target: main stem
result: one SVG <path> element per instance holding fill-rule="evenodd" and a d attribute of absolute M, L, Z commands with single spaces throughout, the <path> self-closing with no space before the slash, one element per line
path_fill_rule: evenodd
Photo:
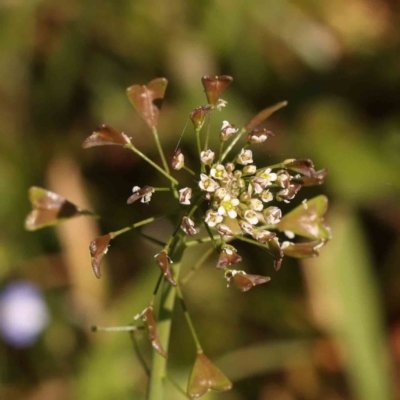
<path fill-rule="evenodd" d="M 172 316 L 176 295 L 176 289 L 171 286 L 164 278 L 161 287 L 162 292 L 160 302 L 159 311 L 159 315 L 157 323 L 157 333 L 162 346 L 168 354 L 168 347 L 172 320 Z M 153 355 L 149 385 L 148 389 L 147 400 L 162 400 L 164 397 L 164 384 L 166 376 L 167 359 L 161 356 L 153 349 Z M 181 261 L 185 245 L 183 238 L 183 234 L 178 233 L 170 247 L 168 254 L 174 262 L 172 266 L 174 273 L 174 279 L 178 281 L 179 272 L 181 265 Z"/>

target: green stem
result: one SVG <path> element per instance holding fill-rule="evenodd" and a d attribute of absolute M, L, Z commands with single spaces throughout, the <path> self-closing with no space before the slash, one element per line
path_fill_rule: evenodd
<path fill-rule="evenodd" d="M 130 335 L 134 350 L 138 358 L 141 365 L 145 372 L 148 377 L 150 376 L 151 372 L 148 366 L 138 345 L 135 335 L 134 331 L 130 332 Z"/>
<path fill-rule="evenodd" d="M 142 226 L 169 215 L 171 215 L 171 213 L 167 214 L 163 213 L 143 220 L 133 224 L 133 225 L 126 227 L 114 232 L 110 232 L 109 234 L 111 238 L 112 239 L 126 232 L 136 228 Z"/>
<path fill-rule="evenodd" d="M 180 386 L 171 376 L 167 375 L 166 374 L 166 379 L 174 386 L 177 391 L 183 395 L 186 399 L 190 399 L 186 393 Z"/>
<path fill-rule="evenodd" d="M 196 176 L 195 172 L 188 167 L 184 165 L 182 168 L 191 174 L 191 175 Z"/>
<path fill-rule="evenodd" d="M 191 334 L 195 343 L 196 347 L 198 353 L 203 351 L 199 340 L 192 321 L 183 298 L 183 295 L 179 283 L 176 288 L 176 291 L 182 307 L 186 321 L 191 332 Z"/>
<path fill-rule="evenodd" d="M 240 139 L 243 135 L 247 131 L 245 127 L 243 127 L 232 141 L 228 147 L 223 154 L 221 161 L 222 162 Z"/>
<path fill-rule="evenodd" d="M 96 326 L 92 326 L 92 332 L 131 332 L 144 329 L 144 327 L 140 326 L 129 325 L 125 326 L 120 326 L 106 327 Z"/>
<path fill-rule="evenodd" d="M 185 285 L 191 278 L 198 268 L 200 268 L 203 263 L 207 260 L 214 251 L 214 247 L 213 249 L 212 247 L 206 251 L 203 255 L 196 263 L 187 274 L 181 281 L 181 285 Z"/>
<path fill-rule="evenodd" d="M 222 155 L 224 144 L 224 143 L 222 140 L 219 147 L 219 151 L 218 162 L 220 165 L 222 161 Z"/>
<path fill-rule="evenodd" d="M 175 185 L 178 185 L 179 182 L 175 179 L 167 172 L 160 167 L 160 166 L 155 163 L 144 154 L 136 148 L 133 144 L 129 143 L 124 146 L 124 147 L 129 149 L 139 156 L 147 162 L 156 169 L 168 179 Z"/>
<path fill-rule="evenodd" d="M 168 352 L 169 341 L 172 318 L 172 314 L 175 302 L 176 291 L 164 278 L 161 284 L 162 292 L 160 301 L 159 316 L 157 319 L 157 329 L 158 337 L 163 348 Z M 148 400 L 162 400 L 164 397 L 164 380 L 166 377 L 166 372 L 167 360 L 159 355 L 154 349 L 153 351 L 153 355 L 149 385 L 147 397 Z M 174 271 L 175 279 L 178 280 L 179 272 L 184 249 L 185 249 L 184 237 L 184 233 L 179 232 L 170 246 L 168 254 L 174 261 L 173 267 Z"/>
<path fill-rule="evenodd" d="M 205 166 L 201 161 L 201 151 L 202 153 L 201 146 L 200 135 L 201 127 L 195 129 L 196 141 L 199 158 L 201 167 L 201 172 L 204 173 L 205 173 Z"/>
<path fill-rule="evenodd" d="M 211 124 L 214 107 L 212 107 L 208 114 L 207 129 L 205 141 L 204 148 L 204 150 L 206 150 L 208 149 L 209 135 L 210 137 Z"/>
<path fill-rule="evenodd" d="M 192 247 L 199 244 L 211 242 L 209 241 L 216 241 L 222 237 L 218 234 L 216 235 L 211 236 L 213 237 L 208 237 L 197 239 L 190 241 L 186 242 L 186 247 Z"/>
<path fill-rule="evenodd" d="M 154 125 L 152 128 L 152 132 L 155 140 L 158 151 L 164 167 L 164 170 L 169 174 L 170 172 L 168 164 L 165 158 L 165 157 L 159 138 L 157 129 Z"/>

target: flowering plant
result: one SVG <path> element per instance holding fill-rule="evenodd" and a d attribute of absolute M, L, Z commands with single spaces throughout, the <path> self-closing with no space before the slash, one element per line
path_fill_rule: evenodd
<path fill-rule="evenodd" d="M 179 208 L 175 221 L 176 229 L 155 257 L 161 273 L 148 306 L 137 314 L 132 325 L 124 328 L 133 332 L 138 329 L 146 329 L 149 340 L 156 353 L 153 357 L 149 387 L 149 399 L 161 399 L 163 379 L 166 375 L 166 359 L 168 355 L 168 341 L 171 324 L 171 315 L 176 295 L 180 300 L 197 349 L 197 356 L 189 379 L 187 394 L 190 398 L 200 397 L 209 390 L 225 391 L 231 388 L 231 382 L 204 353 L 189 313 L 185 305 L 181 287 L 193 274 L 200 263 L 182 280 L 179 276 L 182 254 L 186 248 L 202 243 L 210 242 L 213 246 L 200 261 L 202 262 L 215 251 L 220 255 L 215 267 L 221 270 L 223 277 L 243 292 L 270 281 L 270 277 L 249 274 L 235 266 L 243 260 L 232 243 L 237 239 L 265 249 L 272 258 L 275 269 L 279 270 L 284 256 L 301 258 L 317 256 L 320 248 L 331 238 L 330 230 L 323 219 L 329 201 L 323 195 L 303 202 L 284 216 L 279 204 L 291 202 L 302 188 L 322 184 L 327 173 L 326 169 L 316 171 L 310 159 L 288 159 L 273 165 L 256 165 L 251 148 L 262 145 L 274 134 L 260 125 L 276 111 L 285 106 L 286 102 L 279 103 L 262 111 L 240 129 L 224 119 L 219 132 L 219 149 L 211 149 L 209 145 L 211 132 L 211 116 L 228 104 L 220 97 L 233 79 L 228 76 L 203 76 L 202 81 L 209 104 L 197 108 L 190 113 L 195 133 L 198 157 L 197 167 L 194 171 L 181 149 L 176 149 L 169 166 L 160 142 L 157 129 L 159 115 L 167 84 L 166 78 L 158 78 L 144 86 L 134 85 L 127 89 L 128 98 L 153 134 L 161 160 L 161 166 L 155 163 L 134 146 L 131 138 L 108 125 L 101 125 L 83 143 L 83 148 L 107 145 L 121 146 L 134 152 L 162 174 L 169 181 L 170 187 L 135 186 L 126 203 L 131 204 L 135 202 L 148 203 L 156 192 L 168 192 L 175 198 Z M 26 219 L 26 229 L 34 230 L 80 215 L 95 216 L 89 211 L 83 210 L 56 194 L 38 187 L 32 187 L 29 192 L 33 209 Z M 108 233 L 93 240 L 90 244 L 91 264 L 97 278 L 101 277 L 101 262 L 109 247 L 111 241 L 121 234 L 154 221 L 156 216 L 135 223 L 118 231 Z M 195 184 L 191 187 L 182 187 L 177 179 L 171 175 L 171 170 L 183 170 L 195 177 Z M 235 146 L 245 134 L 246 142 L 238 151 L 234 151 Z M 158 295 L 161 301 L 155 313 L 155 300 Z M 206 124 L 205 134 L 201 134 Z"/>

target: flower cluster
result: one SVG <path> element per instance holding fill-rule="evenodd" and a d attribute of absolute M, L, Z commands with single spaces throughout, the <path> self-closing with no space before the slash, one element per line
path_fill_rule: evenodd
<path fill-rule="evenodd" d="M 162 165 L 157 164 L 136 148 L 130 137 L 105 124 L 96 129 L 83 143 L 83 148 L 107 145 L 121 146 L 135 153 L 163 175 L 170 183 L 169 187 L 155 188 L 148 185 L 141 187 L 135 185 L 126 203 L 149 203 L 157 192 L 170 192 L 181 206 L 181 212 L 175 224 L 176 228 L 155 259 L 161 273 L 149 304 L 134 320 L 143 322 L 144 326 L 127 326 L 126 330 L 146 329 L 149 340 L 155 351 L 166 358 L 172 309 L 167 310 L 168 304 L 175 304 L 169 297 L 177 295 L 180 299 L 192 335 L 197 348 L 197 355 L 189 380 L 187 392 L 190 398 L 198 398 L 210 390 L 223 391 L 231 388 L 231 382 L 204 354 L 183 298 L 180 286 L 194 273 L 194 268 L 182 281 L 179 277 L 179 268 L 185 248 L 196 244 L 210 242 L 218 252 L 216 267 L 229 284 L 233 282 L 240 291 L 245 292 L 256 286 L 270 281 L 271 277 L 248 274 L 245 270 L 229 268 L 244 261 L 231 242 L 238 240 L 255 245 L 267 251 L 272 257 L 275 269 L 279 270 L 284 256 L 301 258 L 317 256 L 320 248 L 331 238 L 330 230 L 323 220 L 328 204 L 327 198 L 322 195 L 302 202 L 285 215 L 281 207 L 282 203 L 290 203 L 302 188 L 322 184 L 328 170 L 316 171 L 310 159 L 288 159 L 273 165 L 260 165 L 254 160 L 251 146 L 261 146 L 274 134 L 265 127 L 260 127 L 273 113 L 288 104 L 284 101 L 263 110 L 241 128 L 223 119 L 219 132 L 211 132 L 210 118 L 213 113 L 224 109 L 228 102 L 220 98 L 233 79 L 228 75 L 217 76 L 203 76 L 202 81 L 207 99 L 207 104 L 197 108 L 189 114 L 194 128 L 198 157 L 196 165 L 178 148 L 173 156 L 170 166 L 167 162 L 157 132 L 157 125 L 162 102 L 168 82 L 165 78 L 154 79 L 147 85 L 134 85 L 127 89 L 128 98 L 141 117 L 153 133 Z M 57 194 L 38 187 L 32 187 L 28 193 L 33 209 L 25 221 L 27 230 L 34 230 L 81 215 L 97 216 L 91 212 L 80 208 Z M 137 229 L 157 219 L 152 217 L 94 239 L 89 246 L 93 271 L 97 278 L 101 277 L 100 265 L 109 248 L 110 242 L 120 235 L 133 229 Z M 154 300 L 161 283 L 173 286 L 161 299 L 160 308 L 168 311 L 168 321 L 164 319 L 162 333 L 158 336 L 154 308 Z M 171 174 L 170 167 L 173 171 L 188 172 L 195 183 L 190 186 L 183 185 Z M 160 387 L 160 377 L 166 374 L 151 374 L 150 388 Z M 219 138 L 219 148 L 211 149 L 209 145 L 211 135 Z M 160 399 L 154 393 L 162 393 L 157 389 L 151 389 L 150 399 Z M 236 145 L 245 137 L 246 141 L 238 150 L 234 151 Z M 205 135 L 201 130 L 207 125 Z M 212 255 L 210 250 L 205 256 Z"/>

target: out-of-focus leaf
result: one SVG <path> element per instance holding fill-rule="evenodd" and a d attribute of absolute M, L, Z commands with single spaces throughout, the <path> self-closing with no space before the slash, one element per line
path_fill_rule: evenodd
<path fill-rule="evenodd" d="M 76 216 L 83 215 L 94 215 L 89 212 L 78 207 L 64 198 L 55 193 L 39 187 L 31 187 L 29 190 L 29 199 L 33 209 L 26 218 L 25 223 L 25 229 L 32 231 L 48 226 L 54 225 Z"/>
<path fill-rule="evenodd" d="M 271 279 L 270 277 L 264 276 L 247 274 L 243 271 L 234 271 L 236 272 L 232 273 L 232 278 L 234 283 L 237 287 L 237 288 L 243 292 L 245 292 L 253 288 L 254 286 L 262 284 L 270 281 Z"/>
<path fill-rule="evenodd" d="M 283 101 L 271 106 L 266 108 L 260 112 L 245 125 L 246 130 L 250 130 L 254 128 L 261 123 L 270 117 L 273 113 L 286 106 L 288 103 L 287 101 Z"/>
<path fill-rule="evenodd" d="M 342 99 L 320 99 L 315 103 L 309 104 L 305 110 L 301 111 L 301 120 L 295 125 L 301 129 L 301 134 L 295 136 L 299 141 L 294 143 L 313 159 L 316 164 L 320 163 L 329 169 L 329 177 L 328 184 L 337 197 L 349 202 L 357 202 L 361 203 L 370 202 L 388 196 L 398 196 L 400 189 L 400 181 L 398 175 L 399 164 L 392 158 L 382 156 L 380 149 L 382 137 L 374 131 L 373 135 L 369 134 L 370 126 L 363 125 L 360 118 L 355 112 L 350 103 Z"/>
<path fill-rule="evenodd" d="M 318 240 L 310 242 L 295 243 L 289 242 L 283 242 L 281 248 L 285 256 L 296 258 L 302 258 L 315 257 L 319 255 L 319 249 L 327 243 L 326 239 L 322 240 Z"/>
<path fill-rule="evenodd" d="M 128 98 L 136 110 L 149 127 L 152 128 L 157 126 L 160 111 L 164 97 L 165 92 L 168 82 L 166 78 L 156 78 L 148 83 L 147 85 L 135 85 L 131 86 L 126 90 Z"/>
<path fill-rule="evenodd" d="M 97 278 L 100 278 L 101 276 L 100 266 L 103 256 L 107 253 L 109 244 L 111 238 L 110 233 L 102 236 L 95 239 L 90 243 L 89 248 L 91 256 L 91 262 L 93 270 Z"/>
<path fill-rule="evenodd" d="M 122 134 L 115 129 L 109 125 L 103 124 L 94 131 L 91 136 L 90 136 L 83 142 L 82 146 L 84 149 L 96 146 L 111 145 L 116 145 L 123 146 L 129 144 L 130 142 L 129 138 L 126 135 Z"/>
<path fill-rule="evenodd" d="M 283 217 L 277 225 L 277 228 L 282 231 L 290 231 L 301 236 L 313 239 L 330 239 L 331 235 L 330 228 L 324 224 L 323 216 L 325 215 L 328 207 L 328 200 L 326 196 L 321 195 L 301 204 Z"/>
<path fill-rule="evenodd" d="M 393 378 L 388 355 L 388 348 L 385 315 L 372 263 L 372 259 L 364 235 L 364 229 L 356 218 L 356 209 L 342 203 L 331 210 L 330 217 L 335 237 L 324 250 L 318 258 L 310 258 L 302 261 L 308 284 L 312 307 L 315 312 L 315 317 L 323 330 L 327 330 L 340 343 L 340 347 L 345 353 L 346 367 L 349 379 L 349 384 L 352 389 L 352 398 L 367 400 L 388 400 L 395 399 Z"/>
<path fill-rule="evenodd" d="M 190 398 L 198 398 L 206 394 L 209 390 L 222 391 L 226 391 L 232 389 L 232 384 L 228 378 L 223 374 L 219 368 L 212 363 L 210 359 L 201 352 L 197 354 L 196 360 L 190 375 L 187 392 Z"/>
<path fill-rule="evenodd" d="M 234 79 L 230 76 L 226 75 L 216 76 L 211 76 L 207 75 L 202 77 L 202 83 L 204 87 L 207 98 L 209 104 L 215 105 L 222 94 L 227 87 Z"/>

